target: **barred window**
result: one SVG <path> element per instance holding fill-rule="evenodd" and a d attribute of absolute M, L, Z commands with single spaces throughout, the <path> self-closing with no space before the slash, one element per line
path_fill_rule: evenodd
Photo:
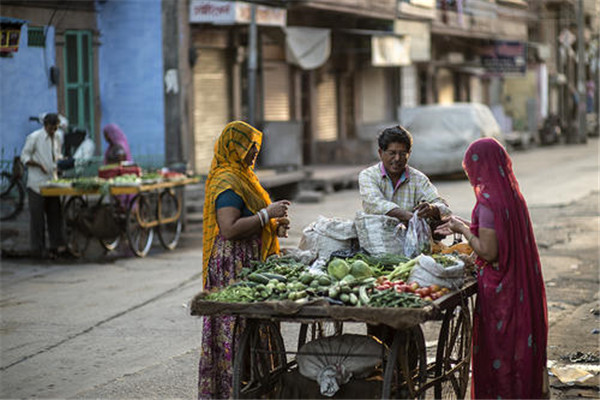
<path fill-rule="evenodd" d="M 43 27 L 33 27 L 29 26 L 28 29 L 28 46 L 33 47 L 45 47 L 45 36 Z"/>

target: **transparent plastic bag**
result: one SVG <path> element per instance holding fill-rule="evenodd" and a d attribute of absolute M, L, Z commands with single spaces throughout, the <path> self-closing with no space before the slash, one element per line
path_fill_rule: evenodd
<path fill-rule="evenodd" d="M 406 231 L 404 243 L 404 255 L 410 258 L 414 258 L 420 254 L 431 254 L 432 233 L 428 223 L 425 219 L 419 218 L 417 212 L 414 213 L 410 220 Z"/>

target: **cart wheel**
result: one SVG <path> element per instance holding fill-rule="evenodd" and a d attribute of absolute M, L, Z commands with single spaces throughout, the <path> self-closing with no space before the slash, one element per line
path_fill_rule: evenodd
<path fill-rule="evenodd" d="M 273 390 L 280 374 L 287 370 L 287 365 L 284 342 L 278 325 L 271 321 L 261 322 L 248 320 L 246 328 L 241 336 L 239 344 L 236 349 L 233 370 L 233 398 L 237 399 L 246 398 L 259 398 Z"/>
<path fill-rule="evenodd" d="M 68 251 L 75 257 L 81 257 L 84 253 L 90 241 L 90 237 L 83 233 L 79 228 L 79 217 L 82 211 L 87 208 L 87 204 L 83 197 L 79 196 L 74 196 L 67 201 L 64 207 L 63 216 L 65 223 L 65 239 Z"/>
<path fill-rule="evenodd" d="M 319 321 L 309 324 L 301 323 L 298 339 L 298 351 L 307 341 L 307 337 L 310 332 L 310 341 L 325 337 L 338 336 L 342 334 L 343 330 L 343 322 L 339 321 Z"/>
<path fill-rule="evenodd" d="M 459 306 L 451 310 L 447 310 L 440 331 L 437 350 L 435 370 L 435 378 L 443 377 L 434 387 L 435 398 L 454 399 L 464 399 L 466 394 L 469 376 L 469 370 L 471 351 L 471 333 L 472 335 L 470 312 L 467 306 Z"/>
<path fill-rule="evenodd" d="M 396 331 L 392 345 L 385 365 L 382 395 L 382 399 L 397 398 L 402 399 L 420 397 L 420 386 L 426 382 L 427 374 L 426 351 L 424 337 L 420 326 L 418 325 L 409 329 Z"/>
<path fill-rule="evenodd" d="M 136 195 L 131 202 L 127 212 L 126 223 L 126 232 L 129 246 L 136 256 L 143 257 L 147 254 L 152 244 L 153 236 L 154 233 L 153 228 L 145 228 L 140 226 L 139 222 L 149 222 L 153 220 L 151 207 L 148 201 L 144 196 Z"/>
<path fill-rule="evenodd" d="M 173 222 L 165 224 L 159 224 L 157 227 L 159 240 L 165 249 L 172 250 L 176 247 L 182 230 L 182 219 L 180 214 L 179 218 Z M 177 215 L 177 213 L 181 211 L 181 204 L 179 199 L 172 191 L 166 190 L 161 193 L 159 197 L 160 211 L 160 218 L 162 219 L 171 218 Z"/>

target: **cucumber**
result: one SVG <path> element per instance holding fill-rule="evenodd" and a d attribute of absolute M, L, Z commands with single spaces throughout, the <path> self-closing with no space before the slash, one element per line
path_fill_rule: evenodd
<path fill-rule="evenodd" d="M 340 300 L 345 303 L 349 303 L 350 301 L 350 296 L 348 294 L 344 293 L 339 296 L 339 298 Z"/>
<path fill-rule="evenodd" d="M 280 282 L 287 282 L 287 278 L 284 276 L 279 274 L 266 272 L 262 272 L 261 274 L 269 280 L 274 279 L 278 280 Z"/>
<path fill-rule="evenodd" d="M 248 279 L 251 281 L 256 282 L 260 284 L 264 284 L 265 285 L 269 283 L 270 278 L 266 277 L 264 274 L 255 272 L 248 276 Z"/>

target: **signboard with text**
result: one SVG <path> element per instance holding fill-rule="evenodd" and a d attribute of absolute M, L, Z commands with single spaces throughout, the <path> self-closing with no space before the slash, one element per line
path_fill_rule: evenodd
<path fill-rule="evenodd" d="M 190 23 L 202 23 L 220 25 L 249 24 L 251 15 L 250 10 L 250 4 L 238 1 L 198 0 L 192 0 L 190 3 Z M 256 8 L 256 24 L 266 26 L 285 26 L 287 18 L 287 11 L 284 9 L 259 5 Z"/>
<path fill-rule="evenodd" d="M 508 74 L 525 74 L 526 70 L 526 47 L 524 43 L 515 41 L 494 41 L 493 43 L 480 47 L 479 52 L 482 66 L 489 72 L 493 73 Z"/>

